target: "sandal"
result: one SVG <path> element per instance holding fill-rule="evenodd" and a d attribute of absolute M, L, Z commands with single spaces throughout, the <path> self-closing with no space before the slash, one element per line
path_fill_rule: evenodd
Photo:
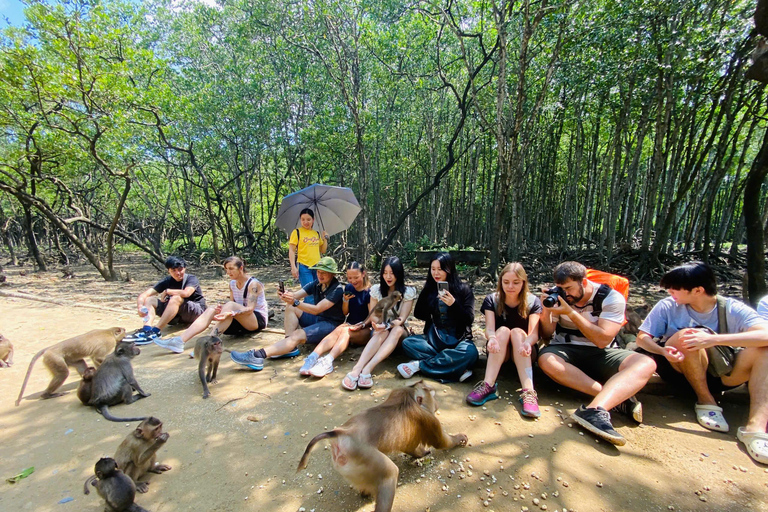
<path fill-rule="evenodd" d="M 695 410 L 698 423 L 702 426 L 710 430 L 721 432 L 729 432 L 729 427 L 723 415 L 723 409 L 717 405 L 699 404 L 695 404 Z"/>
<path fill-rule="evenodd" d="M 342 381 L 342 387 L 347 390 L 352 391 L 357 390 L 358 384 L 359 376 L 354 376 L 349 372 Z"/>
<path fill-rule="evenodd" d="M 761 432 L 746 432 L 744 427 L 739 427 L 737 431 L 737 439 L 744 444 L 750 457 L 755 461 L 762 464 L 768 464 L 768 434 Z"/>
<path fill-rule="evenodd" d="M 373 383 L 371 374 L 360 374 L 359 377 L 358 383 L 358 387 L 362 389 L 367 389 L 372 387 Z"/>

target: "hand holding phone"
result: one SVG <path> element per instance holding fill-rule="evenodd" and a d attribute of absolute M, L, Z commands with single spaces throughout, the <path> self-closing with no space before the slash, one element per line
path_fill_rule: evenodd
<path fill-rule="evenodd" d="M 278 284 L 278 289 L 281 294 L 284 293 L 285 293 L 285 285 L 284 281 L 279 281 Z"/>
<path fill-rule="evenodd" d="M 438 290 L 438 294 L 441 295 L 449 291 L 449 283 L 445 281 L 439 281 L 437 282 Z"/>

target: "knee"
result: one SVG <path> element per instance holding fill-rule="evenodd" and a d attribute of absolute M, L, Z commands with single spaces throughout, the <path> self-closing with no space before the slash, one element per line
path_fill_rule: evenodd
<path fill-rule="evenodd" d="M 548 353 L 544 353 L 539 355 L 538 362 L 540 369 L 549 375 L 550 374 L 558 371 L 561 366 L 558 362 L 556 357 L 552 354 Z"/>
<path fill-rule="evenodd" d="M 505 326 L 501 326 L 503 327 L 499 327 L 496 331 L 496 335 L 497 339 L 506 340 L 510 337 L 511 333 L 510 329 Z"/>
<path fill-rule="evenodd" d="M 391 330 L 388 336 L 386 337 L 389 339 L 393 339 L 399 341 L 405 331 L 405 329 L 401 326 L 396 326 L 391 329 Z"/>
<path fill-rule="evenodd" d="M 510 335 L 513 343 L 522 343 L 528 334 L 520 328 L 515 328 L 510 331 Z"/>
<path fill-rule="evenodd" d="M 169 304 L 171 304 L 179 306 L 184 302 L 184 298 L 181 297 L 177 295 L 173 295 L 169 300 Z"/>

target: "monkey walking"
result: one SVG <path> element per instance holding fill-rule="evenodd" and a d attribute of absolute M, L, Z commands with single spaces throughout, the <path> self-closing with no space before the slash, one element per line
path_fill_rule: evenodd
<path fill-rule="evenodd" d="M 384 403 L 369 409 L 351 418 L 339 428 L 319 434 L 309 442 L 296 471 L 306 469 L 310 452 L 321 439 L 330 439 L 333 466 L 352 486 L 364 493 L 376 498 L 375 512 L 390 512 L 393 504 L 399 470 L 395 464 L 386 454 L 400 451 L 419 458 L 431 453 L 429 447 L 444 449 L 466 445 L 468 437 L 464 434 L 450 435 L 445 433 L 434 413 L 438 409 L 434 389 L 419 381 L 413 385 L 393 390 Z"/>
<path fill-rule="evenodd" d="M 169 440 L 169 434 L 162 431 L 162 422 L 154 417 L 149 417 L 140 423 L 135 430 L 127 435 L 118 448 L 114 458 L 119 467 L 123 468 L 125 474 L 132 479 L 138 492 L 145 494 L 148 490 L 149 482 L 139 480 L 149 473 L 162 473 L 171 469 L 171 466 L 156 462 L 156 452 Z"/>
<path fill-rule="evenodd" d="M 134 376 L 131 359 L 140 353 L 134 342 L 122 341 L 115 348 L 113 353 L 108 356 L 87 382 L 84 378 L 78 391 L 78 396 L 88 398 L 87 402 L 83 401 L 84 405 L 94 406 L 107 420 L 120 422 L 129 421 L 141 421 L 148 417 L 124 418 L 113 417 L 108 410 L 108 406 L 124 403 L 129 404 L 139 399 L 150 396 L 139 385 Z M 134 388 L 138 393 L 133 395 Z"/>
<path fill-rule="evenodd" d="M 197 340 L 192 357 L 199 359 L 198 374 L 203 387 L 203 398 L 207 399 L 210 395 L 208 383 L 216 383 L 217 370 L 223 349 L 222 340 L 215 336 L 206 336 Z"/>
<path fill-rule="evenodd" d="M 395 306 L 402 299 L 402 295 L 399 291 L 395 291 L 378 301 L 366 319 L 361 323 L 364 325 L 371 321 L 373 317 L 379 319 L 379 323 L 387 324 L 388 319 L 388 314 L 391 310 L 393 316 L 396 316 Z"/>
<path fill-rule="evenodd" d="M 6 367 L 10 367 L 13 363 L 13 359 L 14 349 L 12 343 L 0 333 L 0 368 Z"/>
<path fill-rule="evenodd" d="M 56 393 L 57 389 L 64 383 L 69 375 L 69 366 L 74 366 L 81 375 L 88 369 L 84 358 L 89 357 L 92 361 L 95 367 L 99 367 L 105 359 L 115 348 L 116 344 L 122 340 L 125 335 L 125 328 L 113 327 L 115 328 L 93 330 L 81 335 L 76 336 L 40 350 L 31 360 L 18 397 L 15 403 L 18 407 L 22 398 L 33 367 L 38 358 L 43 357 L 43 363 L 53 376 L 46 390 L 40 397 L 44 399 L 60 396 L 65 393 Z"/>
<path fill-rule="evenodd" d="M 134 503 L 136 488 L 132 479 L 123 473 L 114 459 L 106 457 L 101 459 L 95 464 L 94 471 L 95 475 L 88 478 L 84 485 L 84 494 L 89 495 L 89 484 L 96 487 L 98 493 L 106 502 L 105 512 L 148 512 L 147 510 Z"/>

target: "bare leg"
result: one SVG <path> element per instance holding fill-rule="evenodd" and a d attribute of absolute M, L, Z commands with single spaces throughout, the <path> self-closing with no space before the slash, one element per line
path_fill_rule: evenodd
<path fill-rule="evenodd" d="M 738 385 L 748 380 L 750 399 L 750 405 L 749 418 L 745 430 L 749 432 L 766 432 L 768 420 L 768 347 L 751 347 L 744 350 L 738 354 L 730 376 L 725 376 L 721 379 L 725 385 L 733 386 Z"/>
<path fill-rule="evenodd" d="M 313 352 L 319 356 L 321 356 L 325 353 L 333 349 L 341 335 L 342 331 L 348 330 L 349 324 L 342 324 L 333 331 L 322 340 L 316 347 Z"/>
<path fill-rule="evenodd" d="M 496 330 L 496 339 L 500 349 L 498 353 L 492 353 L 488 351 L 487 363 L 484 381 L 490 386 L 494 385 L 496 381 L 502 365 L 506 359 L 510 343 L 510 329 L 506 327 L 501 327 Z"/>
<path fill-rule="evenodd" d="M 179 335 L 183 342 L 185 343 L 195 336 L 203 331 L 211 322 L 215 313 L 215 307 L 211 307 L 206 308 L 206 309 L 190 326 Z"/>
<path fill-rule="evenodd" d="M 599 406 L 609 410 L 634 395 L 642 389 L 653 374 L 656 368 L 655 362 L 649 357 L 638 353 L 634 353 L 622 361 L 618 371 L 604 384 L 602 389 L 587 407 L 591 408 Z"/>
<path fill-rule="evenodd" d="M 404 332 L 404 328 L 401 326 L 395 326 L 390 330 L 388 335 L 384 341 L 368 363 L 364 366 L 362 373 L 366 374 L 370 374 L 378 364 L 389 356 L 396 348 Z"/>
<path fill-rule="evenodd" d="M 362 373 L 364 368 L 367 364 L 374 356 L 388 336 L 388 331 L 379 331 L 374 333 L 370 340 L 366 345 L 359 359 L 352 369 L 349 373 L 355 377 L 357 377 Z"/>
<path fill-rule="evenodd" d="M 264 348 L 267 355 L 269 357 L 286 354 L 295 349 L 298 345 L 306 342 L 306 335 L 303 329 L 295 330 L 290 336 L 287 336 L 282 340 Z"/>
<path fill-rule="evenodd" d="M 166 307 L 156 326 L 159 329 L 163 329 L 177 314 L 181 305 L 183 304 L 184 299 L 178 296 L 171 296 Z"/>
<path fill-rule="evenodd" d="M 602 391 L 603 387 L 600 383 L 594 380 L 575 366 L 564 361 L 561 357 L 551 353 L 544 353 L 539 359 L 539 367 L 550 377 L 558 383 L 591 396 L 595 396 Z"/>
<path fill-rule="evenodd" d="M 523 389 L 533 390 L 532 366 L 531 355 L 525 356 L 520 353 L 520 348 L 523 346 L 527 333 L 520 329 L 516 328 L 511 331 L 512 350 L 512 354 L 520 381 Z"/>
<path fill-rule="evenodd" d="M 688 351 L 683 349 L 679 344 L 679 338 L 680 332 L 673 334 L 666 343 L 667 346 L 674 346 L 684 354 L 684 359 L 680 362 L 671 364 L 674 369 L 682 373 L 690 384 L 697 396 L 697 403 L 704 405 L 717 405 L 717 401 L 711 393 L 708 387 L 707 380 L 707 373 L 708 359 L 705 350 Z"/>
<path fill-rule="evenodd" d="M 287 306 L 285 311 L 284 324 L 284 328 L 286 336 L 290 336 L 293 332 L 300 328 L 299 319 L 303 313 L 302 311 L 292 306 Z"/>

